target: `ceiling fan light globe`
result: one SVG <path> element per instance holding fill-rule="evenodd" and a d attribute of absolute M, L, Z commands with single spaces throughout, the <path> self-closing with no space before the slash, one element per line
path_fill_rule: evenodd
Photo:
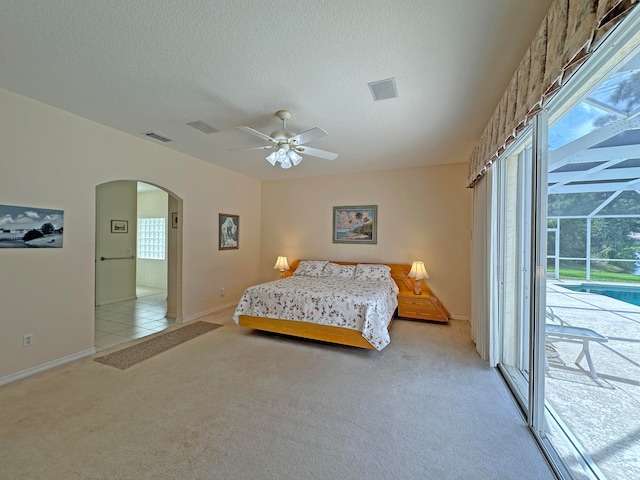
<path fill-rule="evenodd" d="M 285 159 L 281 161 L 281 166 L 283 169 L 287 169 L 291 167 L 292 165 L 292 164 L 288 157 L 285 157 Z"/>
<path fill-rule="evenodd" d="M 266 160 L 274 167 L 277 160 L 276 156 L 276 152 L 272 152 L 269 156 L 266 157 Z"/>
<path fill-rule="evenodd" d="M 296 166 L 301 162 L 302 158 L 301 156 L 297 154 L 294 150 L 289 150 L 287 153 L 288 158 L 290 159 L 294 166 Z"/>
<path fill-rule="evenodd" d="M 282 162 L 287 158 L 285 150 L 284 150 L 281 148 L 275 152 L 275 157 L 276 161 L 281 162 Z"/>

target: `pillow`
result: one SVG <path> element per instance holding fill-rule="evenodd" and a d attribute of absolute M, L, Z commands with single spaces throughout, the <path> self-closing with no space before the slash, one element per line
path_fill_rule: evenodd
<path fill-rule="evenodd" d="M 374 281 L 380 281 L 393 280 L 390 273 L 391 269 L 388 265 L 376 264 L 357 264 L 355 271 L 355 279 L 361 280 Z"/>
<path fill-rule="evenodd" d="M 347 278 L 354 279 L 355 265 L 342 265 L 329 262 L 324 268 L 323 272 L 323 276 L 330 277 L 334 277 Z"/>
<path fill-rule="evenodd" d="M 318 277 L 323 276 L 323 270 L 327 263 L 330 263 L 327 261 L 303 260 L 299 262 L 298 266 L 292 275 L 308 276 L 313 277 Z"/>

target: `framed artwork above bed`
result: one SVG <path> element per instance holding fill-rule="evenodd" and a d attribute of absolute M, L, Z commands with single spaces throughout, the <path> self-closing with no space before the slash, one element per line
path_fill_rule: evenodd
<path fill-rule="evenodd" d="M 368 205 L 364 206 L 333 206 L 333 243 L 352 244 L 377 244 L 377 205 Z"/>

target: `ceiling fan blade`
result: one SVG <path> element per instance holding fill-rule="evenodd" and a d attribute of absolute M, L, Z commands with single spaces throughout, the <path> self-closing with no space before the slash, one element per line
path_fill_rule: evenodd
<path fill-rule="evenodd" d="M 334 160 L 338 157 L 337 153 L 326 151 L 311 147 L 302 147 L 296 148 L 296 151 L 313 156 L 323 158 L 329 160 Z"/>
<path fill-rule="evenodd" d="M 316 127 L 298 134 L 294 136 L 289 139 L 291 141 L 295 141 L 297 145 L 301 145 L 318 138 L 321 138 L 329 134 L 324 130 Z"/>
<path fill-rule="evenodd" d="M 235 128 L 237 128 L 251 134 L 268 141 L 272 142 L 277 143 L 277 141 L 271 137 L 263 133 L 251 128 L 247 126 L 238 126 Z"/>
<path fill-rule="evenodd" d="M 272 145 L 267 145 L 269 146 L 248 147 L 238 148 L 234 148 L 228 150 L 230 151 L 249 150 L 255 150 L 272 149 L 276 147 Z"/>

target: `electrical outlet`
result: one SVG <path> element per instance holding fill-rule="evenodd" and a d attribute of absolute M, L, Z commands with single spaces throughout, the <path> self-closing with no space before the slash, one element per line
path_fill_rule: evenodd
<path fill-rule="evenodd" d="M 27 347 L 32 345 L 33 341 L 33 334 L 27 334 L 23 336 L 23 347 Z"/>
<path fill-rule="evenodd" d="M 224 296 L 225 294 L 225 288 L 221 288 L 220 291 L 220 296 Z"/>

